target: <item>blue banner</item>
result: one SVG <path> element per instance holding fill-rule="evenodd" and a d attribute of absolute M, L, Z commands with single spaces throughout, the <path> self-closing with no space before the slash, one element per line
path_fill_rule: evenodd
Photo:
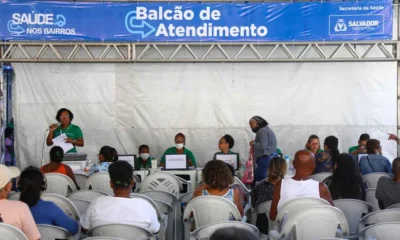
<path fill-rule="evenodd" d="M 0 3 L 0 40 L 59 41 L 98 41 L 141 42 L 211 42 L 222 41 L 226 42 L 235 41 L 248 42 L 271 41 L 303 41 L 374 40 L 379 39 L 392 40 L 393 5 L 391 0 L 379 1 L 343 2 L 322 2 L 268 3 L 203 3 L 173 2 L 169 3 L 93 2 L 35 2 L 7 1 Z"/>

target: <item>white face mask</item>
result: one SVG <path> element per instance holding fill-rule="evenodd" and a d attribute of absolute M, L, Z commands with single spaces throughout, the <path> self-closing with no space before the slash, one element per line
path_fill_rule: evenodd
<path fill-rule="evenodd" d="M 141 154 L 140 155 L 141 159 L 143 160 L 147 160 L 149 157 L 149 153 L 143 153 Z"/>
<path fill-rule="evenodd" d="M 184 144 L 182 143 L 178 144 L 175 144 L 175 147 L 178 149 L 182 149 L 184 146 Z"/>

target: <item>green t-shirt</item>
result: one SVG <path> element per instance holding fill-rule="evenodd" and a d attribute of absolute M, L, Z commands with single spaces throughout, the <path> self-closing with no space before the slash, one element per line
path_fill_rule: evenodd
<path fill-rule="evenodd" d="M 61 126 L 58 127 L 54 132 L 53 138 L 55 138 L 65 133 L 67 137 L 71 138 L 72 140 L 76 140 L 83 137 L 82 131 L 81 131 L 80 127 L 77 126 L 73 124 L 71 124 L 65 129 L 61 129 Z M 68 153 L 76 153 L 77 151 L 75 145 L 72 149 L 67 152 Z"/>
<path fill-rule="evenodd" d="M 359 148 L 358 144 L 357 146 L 354 146 L 348 149 L 348 153 L 351 154 L 351 153 Z"/>
<path fill-rule="evenodd" d="M 143 163 L 142 159 L 140 156 L 136 158 L 135 161 L 134 165 L 135 169 L 133 170 L 141 170 L 142 168 L 147 169 L 145 168 L 150 168 L 151 166 L 151 161 L 155 158 L 151 157 L 148 157 L 146 161 L 146 162 Z"/>
<path fill-rule="evenodd" d="M 193 166 L 197 166 L 195 158 L 192 152 L 185 147 L 184 148 L 184 152 L 182 153 L 187 155 L 187 160 L 191 160 Z M 165 163 L 165 155 L 172 154 L 178 154 L 175 147 L 170 147 L 172 148 L 168 148 L 164 153 L 161 159 L 160 163 L 163 164 Z"/>

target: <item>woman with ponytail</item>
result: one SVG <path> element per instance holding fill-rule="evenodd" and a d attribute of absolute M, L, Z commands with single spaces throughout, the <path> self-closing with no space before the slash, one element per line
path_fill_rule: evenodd
<path fill-rule="evenodd" d="M 45 224 L 57 226 L 65 229 L 72 235 L 77 234 L 79 230 L 79 226 L 77 222 L 66 215 L 57 205 L 52 202 L 45 201 L 40 199 L 42 191 L 45 191 L 47 186 L 46 185 L 45 177 L 39 169 L 35 167 L 27 167 L 21 174 L 18 184 L 18 188 L 21 192 L 20 197 L 20 201 L 26 203 L 29 207 L 36 224 Z"/>
<path fill-rule="evenodd" d="M 100 172 L 108 172 L 108 169 L 111 164 L 112 163 L 118 161 L 118 155 L 117 151 L 113 148 L 109 146 L 103 146 L 100 150 L 98 157 L 99 163 L 97 164 L 92 165 L 92 166 L 89 171 L 89 175 Z"/>
<path fill-rule="evenodd" d="M 314 174 L 318 173 L 327 172 L 332 172 L 336 162 L 340 154 L 338 148 L 338 140 L 339 139 L 334 136 L 327 136 L 329 137 L 325 138 L 324 145 L 324 152 L 320 153 L 315 156 L 316 160 L 316 167 L 314 171 Z"/>

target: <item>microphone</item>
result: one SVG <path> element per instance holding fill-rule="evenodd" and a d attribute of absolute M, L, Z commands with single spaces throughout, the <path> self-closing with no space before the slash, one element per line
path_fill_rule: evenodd
<path fill-rule="evenodd" d="M 56 123 L 52 123 L 56 125 L 57 125 L 58 128 L 61 124 L 58 122 Z M 46 129 L 49 130 L 50 130 L 50 128 Z"/>

